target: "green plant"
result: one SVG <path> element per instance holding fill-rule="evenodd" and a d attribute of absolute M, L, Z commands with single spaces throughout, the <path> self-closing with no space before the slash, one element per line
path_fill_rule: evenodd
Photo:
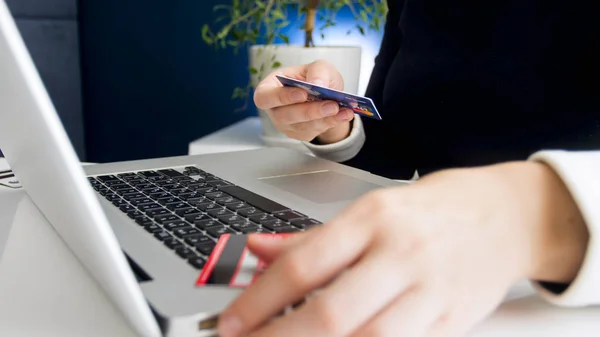
<path fill-rule="evenodd" d="M 298 28 L 305 31 L 304 48 L 315 47 L 314 36 L 316 29 L 323 40 L 327 29 L 337 26 L 336 15 L 346 7 L 350 10 L 356 21 L 355 29 L 364 36 L 367 30 L 379 31 L 383 25 L 388 11 L 387 0 L 232 0 L 230 5 L 221 4 L 214 7 L 215 13 L 221 13 L 216 18 L 215 23 L 222 25 L 214 32 L 209 24 L 205 24 L 202 29 L 203 40 L 217 49 L 234 48 L 236 53 L 241 48 L 261 42 L 263 47 L 277 43 L 290 44 L 289 35 L 282 31 L 292 24 L 288 16 L 290 11 L 296 11 L 301 24 Z M 267 71 L 280 67 L 281 63 L 274 56 L 268 60 L 269 64 L 262 64 L 258 67 L 249 67 L 250 76 L 259 81 L 265 76 Z M 232 98 L 247 99 L 253 83 L 251 79 L 247 86 L 243 88 L 235 88 Z M 352 34 L 350 29 L 346 34 Z"/>

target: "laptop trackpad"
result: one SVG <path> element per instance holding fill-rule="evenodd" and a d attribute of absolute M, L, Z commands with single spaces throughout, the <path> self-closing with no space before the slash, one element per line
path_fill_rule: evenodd
<path fill-rule="evenodd" d="M 294 194 L 315 203 L 332 203 L 342 201 L 353 200 L 376 188 L 380 188 L 381 186 L 362 180 L 336 172 L 328 171 L 319 171 L 300 174 L 263 178 L 261 180 L 265 183 Z"/>

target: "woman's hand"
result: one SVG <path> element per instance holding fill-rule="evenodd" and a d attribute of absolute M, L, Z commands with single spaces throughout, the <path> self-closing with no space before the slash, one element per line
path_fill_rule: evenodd
<path fill-rule="evenodd" d="M 337 103 L 330 101 L 324 101 L 308 102 L 307 92 L 299 88 L 284 87 L 277 79 L 276 74 L 343 91 L 344 86 L 342 76 L 333 65 L 323 60 L 319 60 L 310 64 L 285 68 L 276 71 L 267 76 L 255 89 L 254 102 L 258 108 L 266 111 L 276 128 L 291 138 L 306 141 L 310 141 L 318 137 L 319 142 L 326 144 L 337 142 L 347 137 L 350 132 L 350 122 L 355 115 L 351 109 L 340 109 Z"/>
<path fill-rule="evenodd" d="M 452 170 L 433 174 L 410 186 L 389 188 L 369 193 L 324 225 L 284 240 L 274 240 L 259 235 L 250 238 L 249 243 L 255 254 L 272 262 L 263 275 L 251 286 L 222 314 L 219 329 L 220 337 L 256 336 L 265 337 L 325 336 L 330 337 L 446 337 L 461 336 L 495 309 L 515 282 L 524 278 L 556 282 L 570 282 L 575 276 L 585 253 L 587 230 L 570 195 L 551 169 L 542 164 L 528 162 L 504 164 L 485 168 Z M 275 317 L 285 308 L 309 296 L 307 300 L 287 315 Z"/>

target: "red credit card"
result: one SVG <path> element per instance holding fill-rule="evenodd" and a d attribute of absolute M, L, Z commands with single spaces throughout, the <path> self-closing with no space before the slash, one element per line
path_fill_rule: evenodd
<path fill-rule="evenodd" d="M 259 259 L 251 253 L 247 247 L 247 235 L 238 235 L 224 234 L 219 239 L 207 261 L 196 282 L 196 286 L 215 285 L 227 285 L 233 287 L 245 287 L 250 285 L 257 279 L 267 266 L 266 262 Z M 292 234 L 254 234 L 257 235 L 268 235 L 274 238 L 284 238 Z"/>

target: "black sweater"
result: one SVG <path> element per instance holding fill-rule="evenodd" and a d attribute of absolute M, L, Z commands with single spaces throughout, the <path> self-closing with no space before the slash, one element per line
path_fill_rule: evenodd
<path fill-rule="evenodd" d="M 382 44 L 376 60 L 366 95 L 373 98 L 384 120 L 380 121 L 363 118 L 367 141 L 360 153 L 346 164 L 392 178 L 402 179 L 411 178 L 415 169 L 422 175 L 444 168 L 474 166 L 513 160 L 525 160 L 533 152 L 543 149 L 600 149 L 600 0 L 389 0 L 389 11 Z"/>

